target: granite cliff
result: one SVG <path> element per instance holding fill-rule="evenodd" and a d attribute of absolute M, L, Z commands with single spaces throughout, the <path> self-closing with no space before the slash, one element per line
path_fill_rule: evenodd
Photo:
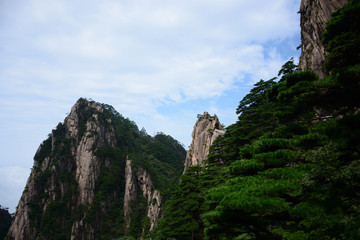
<path fill-rule="evenodd" d="M 180 144 L 169 136 L 161 133 L 154 137 L 148 136 L 144 130 L 139 131 L 136 125 L 116 112 L 111 106 L 80 98 L 62 124 L 61 122 L 40 146 L 35 154 L 33 167 L 18 205 L 16 213 L 6 239 L 80 239 L 84 240 L 97 239 L 111 239 L 127 235 L 139 238 L 152 229 L 160 217 L 163 204 L 162 192 L 175 183 L 182 172 L 183 161 L 186 153 Z"/>
<path fill-rule="evenodd" d="M 184 173 L 189 167 L 197 165 L 204 166 L 204 161 L 208 157 L 210 147 L 217 137 L 225 133 L 225 132 L 217 116 L 216 115 L 212 116 L 206 111 L 203 115 L 199 115 L 192 132 L 192 142 L 190 146 L 186 156 L 184 168 Z"/>
<path fill-rule="evenodd" d="M 332 13 L 342 6 L 348 2 L 348 0 L 302 0 L 299 13 L 301 14 L 300 27 L 301 25 L 301 42 L 302 50 L 301 55 L 299 61 L 299 68 L 303 70 L 314 70 L 322 79 L 326 74 L 324 68 L 325 52 L 324 47 L 322 43 L 322 34 L 325 29 L 326 23 L 330 18 Z"/>
<path fill-rule="evenodd" d="M 124 208 L 125 226 L 125 235 L 129 232 L 131 224 L 131 219 L 132 209 L 131 205 L 133 201 L 135 201 L 140 192 L 145 200 L 147 205 L 146 216 L 149 222 L 148 229 L 143 229 L 143 231 L 149 230 L 150 231 L 155 227 L 161 216 L 163 208 L 163 198 L 158 190 L 154 189 L 154 186 L 151 179 L 151 175 L 142 167 L 134 168 L 131 163 L 130 159 L 126 159 L 125 179 L 126 183 L 125 184 Z"/>

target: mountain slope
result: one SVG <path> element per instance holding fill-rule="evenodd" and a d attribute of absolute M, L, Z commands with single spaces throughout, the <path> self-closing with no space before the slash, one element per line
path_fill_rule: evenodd
<path fill-rule="evenodd" d="M 79 99 L 63 123 L 59 123 L 49 136 L 40 146 L 34 158 L 34 165 L 17 209 L 14 219 L 6 239 L 110 239 L 127 235 L 138 237 L 153 228 L 160 216 L 164 197 L 180 175 L 182 171 L 183 162 L 186 152 L 178 142 L 170 137 L 161 133 L 153 138 L 146 134 L 145 130 L 139 131 L 135 123 L 123 117 L 110 106 L 83 99 Z M 173 154 L 167 157 L 168 152 Z"/>
<path fill-rule="evenodd" d="M 164 213 L 164 217 L 152 233 L 155 239 L 216 239 L 227 240 L 242 239 L 253 240 L 258 239 L 275 240 L 279 239 L 298 240 L 327 240 L 332 239 L 355 240 L 360 239 L 360 127 L 360 95 L 360 4 L 359 0 L 350 0 L 348 4 L 336 11 L 328 23 L 323 36 L 323 43 L 327 51 L 325 66 L 330 75 L 321 79 L 314 71 L 299 71 L 292 61 L 287 62 L 280 71 L 284 73 L 278 81 L 273 78 L 266 81 L 260 80 L 249 93 L 241 100 L 237 109 L 238 121 L 227 128 L 225 134 L 215 140 L 203 167 L 190 167 L 182 177 L 173 197 L 168 203 Z"/>

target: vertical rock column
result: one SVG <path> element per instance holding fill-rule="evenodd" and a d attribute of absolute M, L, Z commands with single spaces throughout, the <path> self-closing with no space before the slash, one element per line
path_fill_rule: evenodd
<path fill-rule="evenodd" d="M 150 223 L 150 231 L 155 227 L 159 220 L 161 216 L 162 206 L 162 201 L 163 201 L 159 191 L 154 188 L 151 178 L 150 174 L 142 168 L 138 168 L 136 172 L 136 179 L 137 177 L 138 184 L 142 192 L 143 196 L 146 200 L 148 204 L 147 215 L 149 219 Z"/>
<path fill-rule="evenodd" d="M 127 235 L 129 230 L 131 218 L 131 210 L 130 205 L 132 200 L 133 201 L 136 199 L 137 193 L 136 181 L 133 170 L 131 165 L 131 161 L 127 158 L 126 162 L 125 173 L 125 184 L 124 205 L 124 211 L 125 227 L 124 231 L 125 235 Z"/>
<path fill-rule="evenodd" d="M 206 160 L 209 153 L 210 146 L 211 146 L 217 137 L 225 133 L 225 132 L 217 116 L 216 115 L 212 116 L 207 112 L 203 112 L 205 113 L 199 117 L 199 118 L 195 124 L 192 134 L 193 139 L 186 156 L 184 168 L 184 172 L 191 166 L 199 165 L 204 166 L 204 160 Z"/>

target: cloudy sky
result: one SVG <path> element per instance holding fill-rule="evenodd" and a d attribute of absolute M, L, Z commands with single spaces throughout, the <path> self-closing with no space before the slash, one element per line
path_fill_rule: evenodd
<path fill-rule="evenodd" d="M 295 49 L 300 43 L 299 11 L 300 0 L 183 0 L 179 1 L 169 0 L 76 0 L 1 0 L 0 5 L 0 199 L 0 204 L 14 211 L 33 163 L 33 157 L 39 145 L 59 122 L 63 121 L 78 98 L 83 97 L 111 105 L 124 116 L 136 122 L 140 129 L 144 127 L 151 136 L 160 131 L 170 135 L 188 147 L 191 142 L 191 133 L 197 114 L 207 111 L 211 114 L 217 114 L 221 122 L 227 126 L 236 121 L 235 110 L 239 102 L 258 80 L 274 78 L 283 64 L 292 57 L 298 59 L 300 52 Z"/>

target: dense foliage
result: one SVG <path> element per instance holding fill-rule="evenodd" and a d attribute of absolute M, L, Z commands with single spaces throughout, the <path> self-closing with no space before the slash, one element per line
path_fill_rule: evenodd
<path fill-rule="evenodd" d="M 228 127 L 225 135 L 217 139 L 212 147 L 205 168 L 193 167 L 182 178 L 171 199 L 167 203 L 163 219 L 151 235 L 153 239 L 287 239 L 291 240 L 308 239 L 354 239 L 360 239 L 360 98 L 360 53 L 359 49 L 360 13 L 360 2 L 354 0 L 335 13 L 327 25 L 327 30 L 324 36 L 324 43 L 328 52 L 325 63 L 330 75 L 320 80 L 313 71 L 298 71 L 292 60 L 286 63 L 280 71 L 281 79 L 260 80 L 254 87 L 241 101 L 237 109 L 239 116 L 236 123 Z"/>
<path fill-rule="evenodd" d="M 8 208 L 5 208 L 0 205 L 0 239 L 4 239 L 10 227 L 12 221 L 12 217 L 10 213 L 8 212 Z"/>

